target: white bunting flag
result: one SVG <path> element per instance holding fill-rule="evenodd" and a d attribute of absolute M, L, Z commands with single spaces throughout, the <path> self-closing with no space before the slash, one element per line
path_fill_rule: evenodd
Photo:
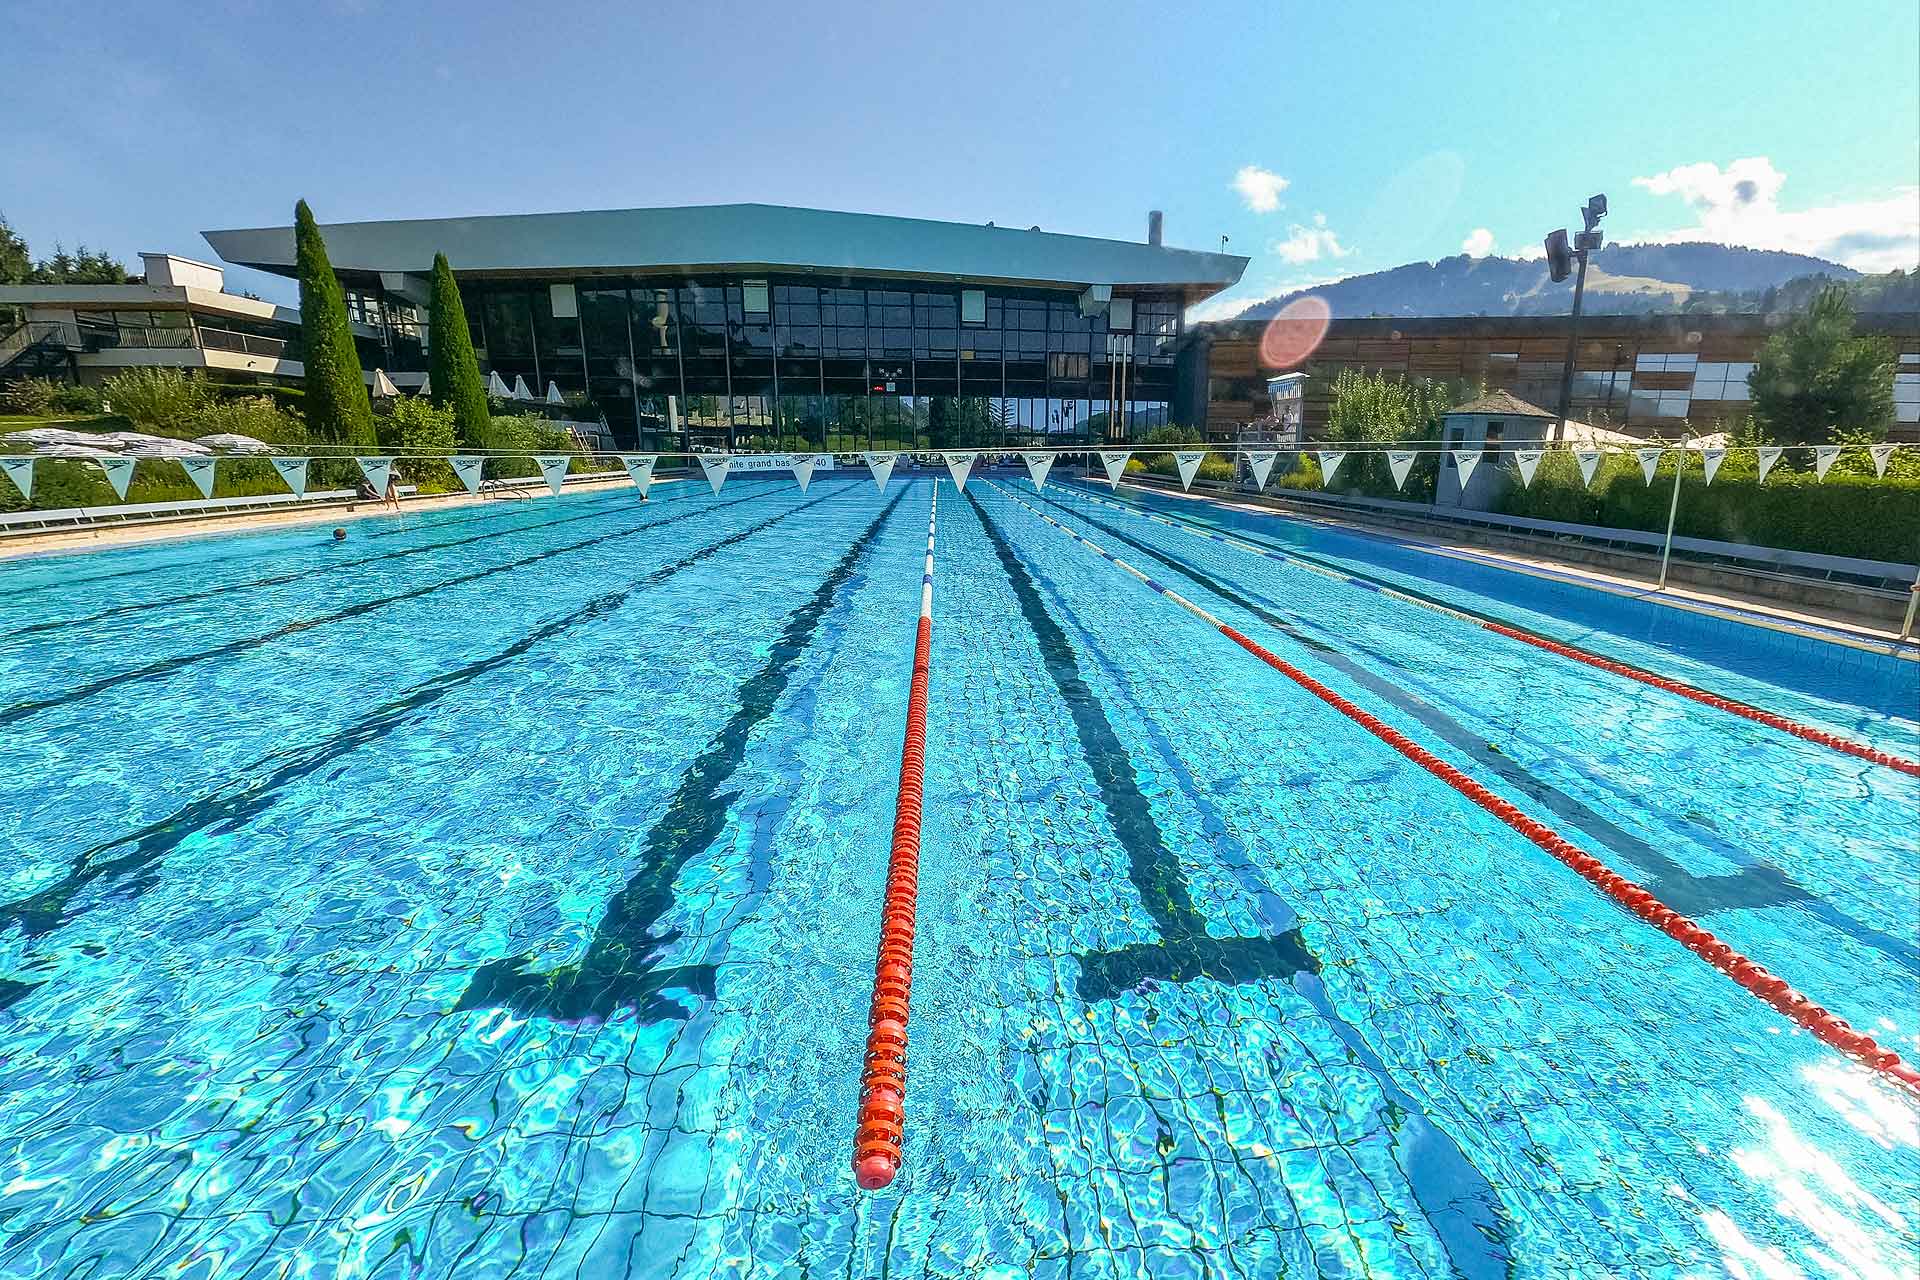
<path fill-rule="evenodd" d="M 867 452 L 863 456 L 878 490 L 883 492 L 897 461 L 898 454 L 894 452 Z"/>
<path fill-rule="evenodd" d="M 536 398 L 531 391 L 523 376 L 517 374 L 512 387 L 512 398 L 521 401 L 531 401 Z"/>
<path fill-rule="evenodd" d="M 1651 485 L 1655 475 L 1660 457 L 1665 450 L 1661 448 L 1642 448 L 1635 451 L 1642 468 L 1647 484 Z"/>
<path fill-rule="evenodd" d="M 478 494 L 482 482 L 486 458 L 478 456 L 453 456 L 449 461 L 456 475 L 468 492 L 473 495 Z"/>
<path fill-rule="evenodd" d="M 1702 454 L 1706 484 L 1711 484 L 1726 454 L 1726 448 L 1702 448 Z"/>
<path fill-rule="evenodd" d="M 816 460 L 814 454 L 797 455 L 790 467 L 803 494 L 807 491 L 813 472 Z"/>
<path fill-rule="evenodd" d="M 1590 487 L 1596 474 L 1602 455 L 1601 451 L 1590 449 L 1576 450 L 1576 457 L 1585 485 Z"/>
<path fill-rule="evenodd" d="M 1184 490 L 1189 489 L 1199 466 L 1205 455 L 1205 451 L 1177 451 L 1173 456 L 1180 481 Z"/>
<path fill-rule="evenodd" d="M 490 397 L 500 399 L 509 399 L 512 394 L 511 390 L 501 377 L 498 370 L 490 371 L 487 387 L 487 392 Z"/>
<path fill-rule="evenodd" d="M 392 457 L 360 457 L 356 460 L 365 477 L 377 496 L 384 496 L 391 476 L 392 464 Z"/>
<path fill-rule="evenodd" d="M 1126 464 L 1130 456 L 1130 451 L 1122 450 L 1100 450 L 1097 454 L 1111 486 L 1116 487 L 1125 469 Z"/>
<path fill-rule="evenodd" d="M 96 460 L 119 499 L 125 501 L 135 465 L 135 459 L 131 457 L 104 457 Z"/>
<path fill-rule="evenodd" d="M 1841 446 L 1829 445 L 1816 446 L 1815 453 L 1815 466 L 1817 478 L 1822 481 L 1841 450 Z"/>
<path fill-rule="evenodd" d="M 652 482 L 654 469 L 657 462 L 657 455 L 620 455 L 620 459 L 632 482 L 642 498 L 646 498 Z"/>
<path fill-rule="evenodd" d="M 1250 451 L 1247 456 L 1248 465 L 1256 484 L 1256 489 L 1264 490 L 1278 455 L 1277 451 Z"/>
<path fill-rule="evenodd" d="M 35 457 L 30 455 L 23 457 L 0 457 L 0 468 L 19 489 L 23 497 L 31 499 Z"/>
<path fill-rule="evenodd" d="M 1884 479 L 1889 461 L 1896 447 L 1894 444 L 1883 443 L 1870 446 L 1869 450 L 1874 464 L 1877 477 Z"/>
<path fill-rule="evenodd" d="M 1483 454 L 1483 450 L 1453 449 L 1451 453 L 1458 472 L 1459 485 L 1463 493 Z"/>
<path fill-rule="evenodd" d="M 963 453 L 945 453 L 943 457 L 952 478 L 958 489 L 963 491 L 972 466 L 977 456 L 976 452 L 965 452 Z"/>
<path fill-rule="evenodd" d="M 1530 487 L 1539 463 L 1545 452 L 1541 449 L 1521 448 L 1514 451 L 1515 464 L 1522 478 L 1523 488 Z"/>
<path fill-rule="evenodd" d="M 178 459 L 189 478 L 199 490 L 205 498 L 212 499 L 215 480 L 216 459 L 211 457 L 183 457 Z"/>
<path fill-rule="evenodd" d="M 572 459 L 570 455 L 540 455 L 535 458 L 553 495 L 559 496 Z"/>
<path fill-rule="evenodd" d="M 1317 456 L 1321 466 L 1323 486 L 1330 486 L 1333 481 L 1339 467 L 1347 455 L 1345 451 L 1318 451 Z"/>
<path fill-rule="evenodd" d="M 1056 456 L 1045 452 L 1026 452 L 1021 455 L 1036 490 L 1043 490 L 1049 473 Z"/>
<path fill-rule="evenodd" d="M 1763 483 L 1772 468 L 1780 459 L 1784 452 L 1783 448 L 1776 446 L 1758 447 L 1758 478 Z"/>
<path fill-rule="evenodd" d="M 721 455 L 701 454 L 699 461 L 715 496 L 719 493 L 725 480 L 731 469 L 732 460 L 731 455 Z"/>
<path fill-rule="evenodd" d="M 1403 488 L 1417 455 L 1417 451 L 1399 450 L 1391 450 L 1388 455 L 1389 467 L 1397 488 Z"/>
<path fill-rule="evenodd" d="M 306 491 L 309 463 L 309 459 L 302 457 L 275 457 L 270 460 L 284 482 L 296 497 L 303 497 Z"/>

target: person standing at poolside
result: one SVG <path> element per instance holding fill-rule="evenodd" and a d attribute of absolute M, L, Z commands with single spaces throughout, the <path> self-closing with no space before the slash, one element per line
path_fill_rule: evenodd
<path fill-rule="evenodd" d="M 397 489 L 397 479 L 389 472 L 386 489 L 382 499 L 384 507 L 389 507 L 397 513 L 400 509 L 399 497 Z"/>

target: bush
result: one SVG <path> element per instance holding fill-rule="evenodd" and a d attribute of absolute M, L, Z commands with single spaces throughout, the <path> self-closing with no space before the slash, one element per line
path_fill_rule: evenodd
<path fill-rule="evenodd" d="M 0 389 L 0 412 L 19 415 L 44 416 L 53 408 L 60 385 L 46 378 L 30 377 L 13 382 Z"/>
<path fill-rule="evenodd" d="M 283 409 L 270 397 L 257 396 L 239 399 L 209 400 L 193 414 L 192 427 L 195 437 L 217 434 L 237 434 L 285 448 L 300 449 L 307 445 L 308 435 L 304 421 L 298 416 Z"/>
<path fill-rule="evenodd" d="M 539 468 L 527 455 L 549 453 L 580 453 L 570 433 L 536 414 L 494 416 L 490 421 L 490 437 L 486 446 L 494 451 L 522 455 L 511 457 L 495 457 L 488 462 L 489 477 L 523 477 L 539 475 Z M 586 459 L 577 456 L 569 468 L 570 473 L 587 470 Z"/>
<path fill-rule="evenodd" d="M 203 378 L 170 368 L 132 368 L 113 375 L 102 384 L 102 395 L 116 413 L 127 418 L 141 431 L 185 439 L 205 432 L 196 428 L 199 412 L 209 404 L 210 394 Z"/>
<path fill-rule="evenodd" d="M 391 401 L 385 413 L 375 419 L 381 449 L 399 454 L 451 454 L 458 446 L 454 410 L 417 397 L 402 396 Z M 395 467 L 403 481 L 416 485 L 421 492 L 447 492 L 461 487 L 450 465 L 444 461 L 413 456 L 399 456 Z"/>
<path fill-rule="evenodd" d="M 103 396 L 98 388 L 75 384 L 60 384 L 55 391 L 52 402 L 52 409 L 58 412 L 80 415 L 98 415 L 102 410 Z"/>

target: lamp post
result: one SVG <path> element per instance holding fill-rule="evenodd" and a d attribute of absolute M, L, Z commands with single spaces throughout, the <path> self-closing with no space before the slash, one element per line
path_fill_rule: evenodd
<path fill-rule="evenodd" d="M 1602 237 L 1597 224 L 1607 213 L 1607 200 L 1603 193 L 1592 196 L 1582 210 L 1585 230 L 1573 238 L 1571 248 L 1564 228 L 1550 233 L 1545 241 L 1551 280 L 1562 283 L 1573 270 L 1577 259 L 1577 272 L 1569 335 L 1561 378 L 1557 420 L 1554 429 L 1554 443 L 1561 443 L 1570 410 L 1571 386 L 1589 253 L 1601 247 Z"/>

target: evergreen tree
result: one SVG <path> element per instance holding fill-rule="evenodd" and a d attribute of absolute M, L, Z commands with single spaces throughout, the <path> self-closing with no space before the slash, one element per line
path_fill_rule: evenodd
<path fill-rule="evenodd" d="M 485 447 L 491 432 L 491 416 L 484 384 L 480 374 L 458 286 L 445 254 L 436 254 L 433 267 L 429 316 L 429 368 L 430 398 L 434 404 L 453 409 L 458 441 L 466 447 Z"/>
<path fill-rule="evenodd" d="M 305 370 L 305 409 L 310 431 L 317 437 L 368 449 L 378 448 L 369 397 L 349 323 L 342 287 L 330 264 L 318 226 L 305 200 L 300 200 L 295 209 L 295 239 Z"/>
<path fill-rule="evenodd" d="M 1807 309 L 1768 339 L 1759 354 L 1749 381 L 1754 416 L 1770 438 L 1781 444 L 1821 444 L 1839 441 L 1842 432 L 1865 432 L 1882 439 L 1893 417 L 1894 349 L 1883 337 L 1854 335 L 1854 310 L 1845 286 L 1829 285 L 1817 295 Z"/>

